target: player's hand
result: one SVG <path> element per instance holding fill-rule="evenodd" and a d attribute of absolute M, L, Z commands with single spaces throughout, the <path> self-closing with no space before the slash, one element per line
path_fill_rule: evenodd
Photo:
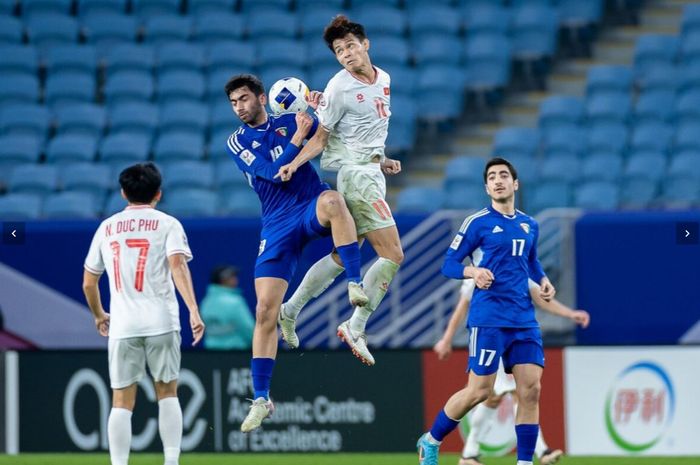
<path fill-rule="evenodd" d="M 588 312 L 584 310 L 574 310 L 571 316 L 571 320 L 573 321 L 584 329 L 588 327 L 590 323 L 590 316 Z"/>
<path fill-rule="evenodd" d="M 289 164 L 282 166 L 274 177 L 279 178 L 283 181 L 289 181 L 292 177 L 295 172 L 296 172 L 297 168 L 293 163 L 289 163 Z"/>
<path fill-rule="evenodd" d="M 441 339 L 433 346 L 433 351 L 436 353 L 439 360 L 447 360 L 450 356 L 452 352 L 452 346 L 451 342 Z"/>
<path fill-rule="evenodd" d="M 477 287 L 484 290 L 489 289 L 495 278 L 492 272 L 486 268 L 482 268 L 476 267 L 473 272 L 473 278 Z"/>
<path fill-rule="evenodd" d="M 313 119 L 306 111 L 301 111 L 296 113 L 295 119 L 297 127 L 297 134 L 301 136 L 304 140 L 309 133 L 313 125 Z"/>
<path fill-rule="evenodd" d="M 200 342 L 203 337 L 205 329 L 205 325 L 201 319 L 198 311 L 196 312 L 190 312 L 190 324 L 193 336 L 193 341 L 192 346 L 196 345 Z"/>
<path fill-rule="evenodd" d="M 308 95 L 306 97 L 306 101 L 309 106 L 310 107 L 314 110 L 316 110 L 320 103 L 320 101 L 323 95 L 323 93 L 319 91 L 310 91 Z"/>
<path fill-rule="evenodd" d="M 549 279 L 545 277 L 542 281 L 540 291 L 540 297 L 547 302 L 551 301 L 556 293 L 556 291 Z"/>
<path fill-rule="evenodd" d="M 105 337 L 108 337 L 109 333 L 110 319 L 110 315 L 103 311 L 101 316 L 95 318 L 95 324 L 99 334 Z"/>
<path fill-rule="evenodd" d="M 401 172 L 401 161 L 385 158 L 383 162 L 380 165 L 383 172 L 388 175 L 393 175 L 397 174 Z"/>

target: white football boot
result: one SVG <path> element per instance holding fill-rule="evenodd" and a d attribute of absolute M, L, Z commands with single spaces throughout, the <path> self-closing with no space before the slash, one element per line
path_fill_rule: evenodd
<path fill-rule="evenodd" d="M 292 349 L 298 348 L 299 344 L 299 340 L 297 335 L 295 331 L 296 321 L 295 319 L 292 319 L 286 316 L 285 311 L 285 304 L 282 304 L 279 312 L 278 319 L 278 323 L 280 327 L 282 338 Z"/>
<path fill-rule="evenodd" d="M 350 327 L 350 320 L 347 320 L 339 325 L 337 329 L 337 336 L 349 345 L 354 355 L 359 358 L 362 362 L 370 366 L 374 365 L 375 361 L 368 349 L 366 336 L 364 332 L 358 333 L 353 332 Z"/>
<path fill-rule="evenodd" d="M 241 425 L 241 431 L 245 433 L 253 430 L 261 426 L 262 421 L 273 413 L 274 409 L 274 406 L 271 400 L 267 400 L 262 397 L 256 398 L 258 399 L 253 400 L 248 414 Z"/>

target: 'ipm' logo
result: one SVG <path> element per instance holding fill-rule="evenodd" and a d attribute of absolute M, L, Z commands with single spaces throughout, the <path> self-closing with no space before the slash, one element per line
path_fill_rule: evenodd
<path fill-rule="evenodd" d="M 667 372 L 660 365 L 647 361 L 641 361 L 630 366 L 620 373 L 609 390 L 605 406 L 605 420 L 607 429 L 612 439 L 620 448 L 629 452 L 642 452 L 657 444 L 671 424 L 675 407 L 675 395 L 673 385 Z"/>

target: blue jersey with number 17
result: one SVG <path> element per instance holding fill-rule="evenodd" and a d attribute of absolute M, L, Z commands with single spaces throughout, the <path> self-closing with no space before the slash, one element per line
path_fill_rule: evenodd
<path fill-rule="evenodd" d="M 528 287 L 528 277 L 539 284 L 545 275 L 537 256 L 538 224 L 534 219 L 517 210 L 513 216 L 500 213 L 492 208 L 488 207 L 466 218 L 446 254 L 443 271 L 446 276 L 457 279 L 463 279 L 464 259 L 470 256 L 473 266 L 490 269 L 495 279 L 488 290 L 476 288 L 470 305 L 468 324 L 471 327 L 488 327 L 521 328 L 538 327 Z"/>

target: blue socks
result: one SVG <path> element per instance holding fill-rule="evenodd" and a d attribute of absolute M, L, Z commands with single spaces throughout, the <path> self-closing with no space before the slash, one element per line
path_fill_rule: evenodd
<path fill-rule="evenodd" d="M 518 461 L 532 462 L 539 430 L 539 424 L 520 424 L 515 426 L 515 428 L 517 439 L 517 455 Z"/>
<path fill-rule="evenodd" d="M 460 424 L 458 420 L 454 420 L 448 417 L 443 409 L 439 413 L 436 418 L 430 431 L 430 435 L 437 441 L 441 441 Z M 533 452 L 534 450 L 534 442 L 533 444 Z"/>
<path fill-rule="evenodd" d="M 361 282 L 360 265 L 360 249 L 357 241 L 349 244 L 336 247 L 336 251 L 340 257 L 346 272 L 347 279 L 351 282 Z"/>
<path fill-rule="evenodd" d="M 253 358 L 251 362 L 251 366 L 254 394 L 254 399 L 262 397 L 269 401 L 269 393 L 273 368 L 276 360 L 269 358 Z"/>

